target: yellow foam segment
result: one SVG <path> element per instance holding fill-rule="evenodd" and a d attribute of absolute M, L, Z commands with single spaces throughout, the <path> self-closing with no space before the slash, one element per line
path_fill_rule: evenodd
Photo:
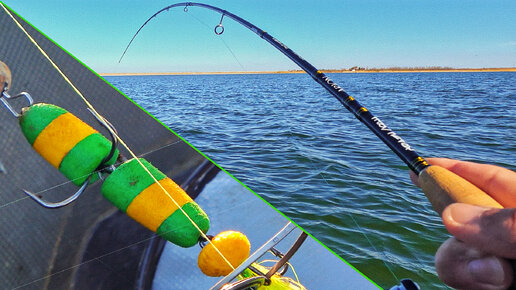
<path fill-rule="evenodd" d="M 88 136 L 97 132 L 97 131 L 72 114 L 68 112 L 57 117 L 38 135 L 33 144 L 33 148 L 51 164 L 58 169 L 63 159 L 74 146 Z"/>
<path fill-rule="evenodd" d="M 152 231 L 156 232 L 162 222 L 178 209 L 176 205 L 156 182 L 148 187 L 135 197 L 127 209 L 126 213 L 132 218 Z M 189 202 L 193 201 L 178 185 L 169 178 L 165 178 L 159 181 L 159 182 L 177 203 L 180 207 Z"/>
<path fill-rule="evenodd" d="M 199 254 L 198 259 L 198 266 L 203 273 L 208 276 L 215 277 L 228 275 L 233 269 L 237 267 L 249 257 L 250 251 L 250 243 L 247 237 L 242 233 L 235 231 L 226 231 L 220 233 L 213 238 L 210 243 L 203 248 Z M 233 267 L 233 268 L 224 260 L 221 254 L 229 261 Z M 215 250 L 215 246 L 221 253 Z"/>

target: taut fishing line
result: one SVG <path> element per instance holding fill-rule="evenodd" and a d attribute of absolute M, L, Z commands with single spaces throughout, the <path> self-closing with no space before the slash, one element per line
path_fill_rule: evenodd
<path fill-rule="evenodd" d="M 153 239 L 157 237 L 157 235 L 154 235 L 150 237 L 118 249 L 99 256 L 95 257 L 83 262 L 66 268 L 53 273 L 32 281 L 23 285 L 17 287 L 12 289 L 19 289 L 25 287 L 34 283 L 50 277 L 65 272 L 96 260 L 107 266 L 107 265 L 100 260 L 99 259 L 124 250 L 136 245 L 140 244 Z"/>
<path fill-rule="evenodd" d="M 227 49 L 238 64 L 243 71 L 247 70 L 239 60 L 233 51 L 224 39 L 222 34 L 216 34 L 220 37 L 217 38 L 220 39 L 223 44 Z M 201 24 L 210 30 L 212 30 L 210 26 L 197 17 L 191 13 L 187 13 L 189 12 L 188 9 L 185 9 L 184 12 L 196 20 Z"/>
<path fill-rule="evenodd" d="M 222 14 L 220 22 L 215 28 L 215 33 L 219 35 L 225 31 L 222 22 L 225 16 L 230 18 L 252 31 L 277 49 L 299 66 L 332 95 L 347 109 L 381 140 L 407 165 L 409 169 L 416 173 L 419 177 L 423 190 L 432 204 L 435 210 L 439 213 L 450 203 L 459 201 L 479 205 L 503 208 L 500 204 L 470 183 L 441 167 L 429 165 L 426 160 L 417 153 L 411 146 L 384 123 L 356 101 L 353 97 L 349 95 L 338 85 L 327 76 L 268 33 L 240 17 L 220 8 L 200 3 L 187 2 L 170 5 L 153 14 L 137 31 L 132 38 L 120 58 L 119 63 L 137 35 L 148 22 L 159 14 L 174 7 L 183 7 L 186 12 L 191 5 L 215 11 Z M 84 101 L 98 120 L 105 120 L 94 108 L 45 52 L 14 17 L 2 3 L 2 7 L 65 80 Z M 136 161 L 152 179 L 197 229 L 201 236 L 211 243 L 209 239 L 200 228 L 180 206 L 137 157 L 120 137 L 115 133 L 111 134 L 122 144 Z M 212 244 L 214 248 L 223 259 L 231 268 L 235 269 L 216 247 Z M 227 44 L 225 44 L 235 58 L 236 57 Z"/>
<path fill-rule="evenodd" d="M 136 37 L 147 23 L 159 14 L 172 8 L 177 7 L 186 7 L 195 6 L 215 11 L 222 14 L 221 23 L 215 27 L 215 33 L 219 34 L 216 27 L 222 26 L 222 18 L 225 16 L 234 20 L 247 28 L 256 34 L 276 48 L 300 67 L 331 94 L 357 118 L 363 123 L 395 153 L 413 171 L 418 174 L 429 165 L 409 144 L 393 131 L 384 124 L 379 118 L 374 116 L 364 107 L 359 104 L 353 97 L 349 95 L 338 85 L 327 76 L 278 40 L 260 28 L 240 17 L 225 10 L 206 4 L 190 2 L 184 2 L 170 5 L 160 10 L 147 19 L 144 23 L 133 36 L 119 59 L 120 62 Z"/>
<path fill-rule="evenodd" d="M 143 157 L 170 146 L 172 146 L 181 142 L 183 141 L 179 140 L 178 141 L 172 142 L 155 149 L 144 152 L 139 155 L 139 157 Z M 73 182 L 69 180 L 64 182 L 63 182 L 47 188 L 36 192 L 38 194 L 44 193 L 68 184 L 72 183 Z M 15 203 L 19 202 L 28 198 L 30 198 L 30 196 L 26 196 L 15 200 L 11 201 L 7 203 L 0 205 L 0 209 L 1 209 Z M 96 173 L 100 172 L 100 170 L 97 170 L 93 172 Z M 83 177 L 85 176 L 80 176 Z"/>
<path fill-rule="evenodd" d="M 382 252 L 384 251 L 379 251 L 369 238 L 366 233 L 359 224 L 354 217 L 348 210 L 344 212 L 349 216 L 360 232 L 364 237 L 368 243 L 374 250 L 374 251 L 383 255 L 385 259 L 381 260 L 385 266 L 395 279 L 396 283 L 399 279 L 390 267 L 385 260 L 388 257 Z M 318 174 L 326 184 L 330 187 L 332 187 L 327 180 L 323 173 L 323 170 L 318 170 Z M 310 155 L 306 155 L 311 165 L 312 169 L 318 169 L 313 160 Z M 292 127 L 288 122 L 287 125 L 289 129 L 288 132 L 293 141 L 294 139 Z M 296 151 L 301 152 L 301 151 L 294 141 L 289 143 L 294 147 Z M 282 105 L 286 107 L 289 106 L 282 99 Z M 279 115 L 274 111 L 275 116 Z"/>
<path fill-rule="evenodd" d="M 113 134 L 118 140 L 145 171 L 168 197 L 198 231 L 203 238 L 209 243 L 228 265 L 233 271 L 235 268 L 231 263 L 211 241 L 208 237 L 178 203 L 156 178 L 151 173 L 124 141 L 120 137 L 116 132 L 112 132 Z M 32 37 L 4 5 L 0 3 L 2 7 L 5 11 L 33 44 L 58 72 L 84 102 L 96 117 L 101 120 L 106 120 L 95 109 L 93 106 L 71 81 L 54 62 L 49 56 Z M 28 284 L 36 282 L 34 281 Z M 54 273 L 50 275 L 57 274 Z M 39 279 L 35 281 L 42 280 Z"/>
<path fill-rule="evenodd" d="M 220 8 L 201 3 L 185 2 L 170 5 L 160 10 L 147 19 L 134 35 L 122 54 L 119 61 L 120 62 L 137 35 L 147 23 L 159 14 L 169 10 L 174 7 L 184 7 L 185 12 L 188 11 L 188 7 L 195 6 L 208 9 L 216 12 L 222 14 L 221 21 L 215 28 L 215 34 L 222 34 L 224 30 L 222 23 L 223 18 L 227 16 L 252 31 L 277 49 L 299 66 L 332 95 L 347 109 L 381 140 L 414 172 L 418 175 L 424 171 L 429 165 L 426 160 L 422 157 L 404 140 L 364 107 L 359 104 L 353 97 L 349 95 L 338 85 L 327 76 L 282 43 L 263 30 L 238 16 Z M 356 225 L 360 228 L 356 220 L 348 213 Z M 372 243 L 362 231 L 369 243 L 376 249 Z M 386 265 L 396 279 L 396 274 Z M 432 175 L 430 178 L 435 180 L 438 176 Z M 324 176 L 321 173 L 322 178 L 328 184 Z M 309 158 L 312 165 L 313 167 L 313 161 Z M 289 131 L 292 137 L 292 130 Z M 433 204 L 435 208 L 435 203 L 431 200 Z"/>

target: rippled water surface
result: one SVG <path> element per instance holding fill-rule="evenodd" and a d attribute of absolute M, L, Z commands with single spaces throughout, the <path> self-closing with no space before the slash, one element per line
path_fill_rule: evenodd
<path fill-rule="evenodd" d="M 410 183 L 406 166 L 380 141 L 336 100 L 305 74 L 266 75 L 213 75 L 110 77 L 106 79 L 181 136 L 252 189 L 381 286 L 385 287 L 397 284 L 399 279 L 410 277 L 426 289 L 442 287 L 433 270 L 433 254 L 448 235 L 422 193 Z M 331 78 L 414 147 L 422 156 L 439 156 L 491 163 L 516 169 L 516 73 L 500 72 L 496 73 L 418 73 L 388 74 L 332 74 Z"/>

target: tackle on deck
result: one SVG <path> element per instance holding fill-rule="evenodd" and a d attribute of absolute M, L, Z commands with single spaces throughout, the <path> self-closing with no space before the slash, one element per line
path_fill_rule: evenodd
<path fill-rule="evenodd" d="M 18 119 L 21 132 L 35 151 L 80 189 L 64 200 L 57 202 L 46 201 L 40 196 L 27 190 L 22 190 L 40 205 L 47 208 L 60 208 L 72 203 L 85 191 L 89 184 L 102 180 L 101 194 L 120 210 L 136 221 L 163 238 L 179 246 L 187 248 L 199 243 L 203 249 L 199 252 L 198 265 L 202 272 L 213 277 L 226 276 L 225 282 L 212 289 L 247 289 L 251 287 L 274 285 L 275 289 L 305 289 L 302 285 L 290 278 L 282 276 L 287 268 L 285 264 L 287 255 L 283 255 L 272 247 L 282 239 L 276 239 L 274 244 L 269 248 L 280 259 L 271 269 L 254 263 L 266 252 L 250 257 L 250 243 L 244 234 L 234 231 L 225 231 L 214 237 L 206 235 L 211 225 L 208 216 L 190 196 L 177 184 L 144 158 L 133 158 L 129 160 L 122 156 L 117 148 L 119 137 L 115 128 L 103 117 L 90 110 L 95 119 L 111 134 L 111 141 L 92 127 L 65 109 L 52 104 L 42 103 L 34 103 L 32 98 L 26 91 L 12 98 L 8 93 L 11 76 L 8 66 L 0 60 L 0 81 L 3 85 L 0 100 L 12 115 Z M 17 110 L 8 101 L 20 97 L 26 98 L 28 105 Z M 292 255 L 307 237 L 303 232 L 304 238 L 300 238 L 293 248 Z M 238 271 L 234 270 L 242 264 L 248 265 Z M 1 172 L 6 171 L 0 163 Z M 231 283 L 234 278 L 238 281 Z"/>
<path fill-rule="evenodd" d="M 226 264 L 230 266 L 222 272 L 215 272 L 226 276 L 223 284 L 216 284 L 217 289 L 244 289 L 269 285 L 274 282 L 273 277 L 278 277 L 286 259 L 281 259 L 275 267 L 266 270 L 252 264 L 262 255 L 252 254 L 248 259 L 249 251 L 241 235 L 226 235 L 240 242 L 229 242 L 233 246 L 239 243 L 238 250 L 244 254 L 234 261 L 226 259 L 225 255 L 231 256 L 226 249 L 222 254 L 216 244 L 227 239 L 218 239 L 213 243 L 206 234 L 209 229 L 209 219 L 202 209 L 173 181 L 145 160 L 134 157 L 128 161 L 118 157 L 117 140 L 121 141 L 115 129 L 106 119 L 95 112 L 91 112 L 111 136 L 111 141 L 90 126 L 63 108 L 50 104 L 40 103 L 36 104 L 26 91 L 11 97 L 8 92 L 11 82 L 11 73 L 6 64 L 0 62 L 0 79 L 1 91 L 0 100 L 10 113 L 20 121 L 20 128 L 30 145 L 51 164 L 80 188 L 68 198 L 59 202 L 50 202 L 27 190 L 23 191 L 42 206 L 53 208 L 65 206 L 76 200 L 83 193 L 90 183 L 103 179 L 102 194 L 117 207 L 135 220 L 169 241 L 183 247 L 190 247 L 199 242 L 208 244 L 201 252 L 204 262 L 219 256 L 224 259 L 215 265 Z M 468 182 L 443 168 L 430 165 L 404 140 L 327 76 L 268 33 L 238 16 L 214 6 L 199 3 L 187 2 L 167 6 L 150 17 L 136 32 L 122 55 L 121 60 L 137 35 L 146 24 L 157 15 L 174 7 L 184 7 L 185 12 L 192 6 L 210 9 L 223 15 L 214 30 L 216 34 L 222 34 L 224 17 L 231 18 L 249 29 L 280 51 L 302 68 L 377 136 L 412 170 L 418 174 L 423 190 L 438 214 L 449 204 L 457 201 L 486 206 L 501 207 L 497 202 Z M 28 105 L 17 111 L 9 101 L 23 98 Z M 305 237 L 300 236 L 292 249 L 299 247 Z M 282 287 L 286 289 L 295 289 L 293 284 Z M 232 278 L 239 278 L 239 282 L 231 283 Z M 213 253 L 208 258 L 204 257 L 212 249 Z M 0 163 L 0 172 L 6 171 Z M 222 247 L 234 251 L 234 247 Z M 299 284 L 298 289 L 305 288 Z M 273 246 L 263 251 L 271 250 Z"/>

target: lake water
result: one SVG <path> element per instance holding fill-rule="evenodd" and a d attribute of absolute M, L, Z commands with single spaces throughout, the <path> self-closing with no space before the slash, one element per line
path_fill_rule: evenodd
<path fill-rule="evenodd" d="M 433 266 L 433 256 L 439 245 L 449 236 L 421 191 L 410 183 L 406 166 L 372 133 L 349 113 L 346 109 L 308 76 L 303 74 L 265 75 L 206 75 L 106 77 L 108 81 L 181 136 L 366 275 L 383 287 L 392 286 L 402 278 L 411 278 L 426 289 L 444 287 L 437 278 Z M 516 72 L 491 73 L 442 73 L 330 74 L 331 78 L 403 138 L 423 156 L 438 156 L 496 164 L 516 170 Z"/>

